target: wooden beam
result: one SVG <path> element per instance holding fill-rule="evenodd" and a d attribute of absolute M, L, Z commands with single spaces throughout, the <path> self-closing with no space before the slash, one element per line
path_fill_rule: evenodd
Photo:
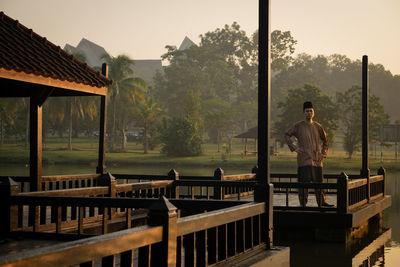
<path fill-rule="evenodd" d="M 23 82 L 34 84 L 42 85 L 52 87 L 64 89 L 75 91 L 82 92 L 92 95 L 101 95 L 105 96 L 107 93 L 107 87 L 97 87 L 68 81 L 64 80 L 59 80 L 48 77 L 39 76 L 34 74 L 30 74 L 22 72 L 18 72 L 13 70 L 8 70 L 0 67 L 0 78 L 8 79 Z"/>
<path fill-rule="evenodd" d="M 41 191 L 42 164 L 42 106 L 39 105 L 39 97 L 30 97 L 30 172 L 31 184 L 30 191 Z"/>
<path fill-rule="evenodd" d="M 107 95 L 103 95 L 102 97 L 101 95 L 100 116 L 99 142 L 98 159 L 98 164 L 96 169 L 96 173 L 104 174 L 106 170 L 105 161 L 106 136 L 106 131 L 107 109 Z M 106 77 L 108 78 L 108 66 L 105 62 L 102 66 L 102 74 Z"/>

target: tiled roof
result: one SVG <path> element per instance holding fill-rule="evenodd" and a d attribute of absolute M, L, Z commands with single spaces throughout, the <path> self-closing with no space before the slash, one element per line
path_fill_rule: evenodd
<path fill-rule="evenodd" d="M 258 127 L 252 127 L 254 128 L 250 128 L 247 132 L 245 132 L 234 137 L 237 138 L 257 138 L 258 136 Z"/>
<path fill-rule="evenodd" d="M 48 41 L 45 37 L 41 37 L 30 29 L 27 28 L 15 20 L 0 12 L 0 68 L 33 75 L 46 77 L 62 81 L 66 81 L 85 85 L 93 87 L 105 87 L 112 82 L 99 72 L 79 60 L 75 57 L 67 53 L 59 47 Z"/>

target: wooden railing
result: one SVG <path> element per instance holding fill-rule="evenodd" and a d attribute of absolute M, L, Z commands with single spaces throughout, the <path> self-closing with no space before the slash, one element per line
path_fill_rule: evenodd
<path fill-rule="evenodd" d="M 98 174 L 79 174 L 77 175 L 60 175 L 42 176 L 41 181 L 42 181 L 41 186 L 41 191 L 53 190 L 57 190 L 77 188 L 91 187 L 96 186 L 96 180 L 102 175 Z M 22 176 L 12 176 L 11 178 L 17 183 L 19 192 L 30 192 L 30 184 L 31 180 L 30 177 Z M 0 176 L 0 179 L 9 178 L 4 176 Z"/>
<path fill-rule="evenodd" d="M 149 208 L 149 226 L 138 227 L 113 233 L 92 237 L 39 249 L 32 250 L 0 257 L 0 266 L 27 266 L 48 264 L 45 266 L 71 266 L 79 264 L 83 266 L 93 266 L 99 262 L 103 266 L 149 266 L 211 266 L 234 257 L 248 250 L 258 247 L 266 247 L 266 234 L 269 227 L 267 224 L 265 203 L 232 203 L 232 201 L 218 201 L 226 206 L 222 209 L 216 210 L 201 214 L 180 218 L 177 212 L 182 203 L 193 205 L 192 201 L 177 200 L 171 203 L 165 197 L 140 204 Z M 137 199 L 109 199 L 106 205 L 130 207 L 139 203 Z M 30 197 L 31 199 L 37 198 L 39 203 L 48 204 L 49 200 L 42 197 Z M 18 200 L 19 196 L 12 198 L 13 204 Z M 90 198 L 75 200 L 79 202 L 83 202 Z M 66 201 L 59 198 L 63 205 Z"/>
<path fill-rule="evenodd" d="M 72 232 L 78 229 L 84 230 L 80 224 L 102 221 L 104 216 L 104 208 L 101 204 L 80 206 L 76 203 L 72 202 L 67 205 L 60 205 L 57 197 L 90 197 L 91 199 L 102 197 L 147 198 L 158 198 L 164 195 L 168 197 L 176 198 L 176 188 L 172 187 L 173 181 L 156 181 L 118 185 L 115 180 L 111 179 L 103 181 L 98 180 L 97 183 L 106 185 L 104 186 L 46 191 L 17 193 L 13 193 L 9 196 L 16 196 L 19 202 L 14 206 L 11 207 L 11 220 L 14 221 L 13 226 L 13 231 L 31 231 L 35 232 L 42 231 L 61 231 L 61 227 L 70 228 Z M 118 207 L 107 210 L 106 215 L 110 218 L 126 216 L 134 216 L 139 222 L 144 220 L 143 212 L 128 210 L 123 207 Z M 37 196 L 48 197 L 54 201 L 51 205 L 39 205 L 39 203 L 23 201 L 24 197 L 39 197 Z M 17 191 L 14 184 L 14 189 L 9 191 Z M 77 232 L 82 233 L 82 231 Z"/>
<path fill-rule="evenodd" d="M 344 173 L 336 176 L 332 175 L 327 176 L 330 180 L 335 179 L 335 183 L 330 182 L 318 183 L 283 182 L 272 182 L 275 189 L 274 193 L 284 193 L 286 197 L 285 206 L 279 206 L 275 205 L 273 209 L 315 210 L 323 211 L 331 210 L 335 210 L 340 213 L 346 213 L 356 209 L 359 207 L 384 196 L 385 170 L 381 167 L 378 171 L 378 175 L 367 178 L 362 178 L 358 175 L 350 176 L 354 179 L 350 180 L 348 175 Z M 297 192 L 299 188 L 310 189 L 319 189 L 327 191 L 329 190 L 333 193 L 337 194 L 337 206 L 333 208 L 299 207 L 300 206 L 292 207 L 289 206 L 289 197 L 290 193 Z M 296 177 L 296 175 L 284 174 L 279 178 L 288 178 L 291 176 Z M 368 190 L 368 185 L 370 186 L 370 190 Z"/>

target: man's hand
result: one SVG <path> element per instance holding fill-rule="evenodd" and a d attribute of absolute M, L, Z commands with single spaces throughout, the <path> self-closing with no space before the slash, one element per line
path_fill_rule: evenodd
<path fill-rule="evenodd" d="M 327 157 L 326 156 L 325 154 L 320 154 L 319 157 L 319 161 L 324 161 L 322 160 Z"/>

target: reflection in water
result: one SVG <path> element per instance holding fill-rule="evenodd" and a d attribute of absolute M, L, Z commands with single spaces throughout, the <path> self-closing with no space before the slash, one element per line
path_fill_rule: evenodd
<path fill-rule="evenodd" d="M 383 265 L 387 267 L 396 266 L 400 266 L 400 242 L 392 240 L 389 240 L 385 245 L 385 252 L 384 250 L 385 256 L 385 265 Z M 380 265 L 375 265 L 378 266 Z"/>
<path fill-rule="evenodd" d="M 291 267 L 318 267 L 322 266 L 331 267 L 338 266 L 342 267 L 353 266 L 393 266 L 384 264 L 387 251 L 383 245 L 390 239 L 391 233 L 391 229 L 389 229 L 380 234 L 370 238 L 363 240 L 363 244 L 358 244 L 350 246 L 340 243 L 318 242 L 310 242 L 298 241 L 284 242 L 279 245 L 290 246 L 291 252 Z"/>

